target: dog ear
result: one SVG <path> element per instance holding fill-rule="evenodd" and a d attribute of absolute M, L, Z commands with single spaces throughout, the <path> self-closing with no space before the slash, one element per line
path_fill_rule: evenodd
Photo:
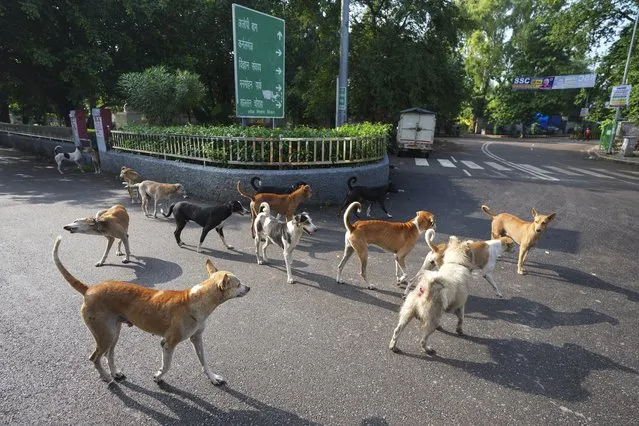
<path fill-rule="evenodd" d="M 230 279 L 228 274 L 226 273 L 225 272 L 222 278 L 217 284 L 218 288 L 222 291 L 225 291 L 229 286 Z"/>
<path fill-rule="evenodd" d="M 218 271 L 216 267 L 215 267 L 210 259 L 207 259 L 205 265 L 210 278 L 214 273 Z"/>
<path fill-rule="evenodd" d="M 532 215 L 534 219 L 538 214 L 535 208 L 533 206 L 532 211 Z"/>
<path fill-rule="evenodd" d="M 553 220 L 555 218 L 556 214 L 556 212 L 551 213 L 548 217 L 548 220 L 549 222 Z"/>

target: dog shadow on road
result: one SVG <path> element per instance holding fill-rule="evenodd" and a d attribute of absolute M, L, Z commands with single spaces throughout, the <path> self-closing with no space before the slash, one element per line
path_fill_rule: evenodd
<path fill-rule="evenodd" d="M 221 259 L 231 261 L 235 261 L 249 263 L 255 263 L 255 255 L 250 253 L 237 250 L 236 248 L 231 250 L 224 248 L 217 249 L 202 247 L 199 254 L 217 259 Z M 197 245 L 190 245 L 185 243 L 181 248 L 187 250 L 197 253 Z"/>
<path fill-rule="evenodd" d="M 183 272 L 182 267 L 176 263 L 156 258 L 131 255 L 131 262 L 124 264 L 119 262 L 105 263 L 105 265 L 131 269 L 135 272 L 135 278 L 131 282 L 147 287 L 151 287 L 171 281 L 181 276 Z"/>
<path fill-rule="evenodd" d="M 438 362 L 457 368 L 486 381 L 495 383 L 505 388 L 565 401 L 583 401 L 589 399 L 590 393 L 583 385 L 592 372 L 598 370 L 615 370 L 639 376 L 639 371 L 618 363 L 607 357 L 590 351 L 576 344 L 568 343 L 558 346 L 547 343 L 527 341 L 520 339 L 495 339 L 476 336 L 464 336 L 463 339 L 486 346 L 491 357 L 490 362 L 478 362 L 462 359 L 444 358 L 438 355 L 432 357 L 401 352 L 406 356 Z M 442 331 L 452 337 L 457 335 L 446 331 Z"/>
<path fill-rule="evenodd" d="M 480 320 L 501 320 L 515 324 L 519 324 L 538 329 L 549 329 L 559 326 L 572 326 L 589 325 L 607 322 L 612 325 L 618 325 L 619 321 L 615 318 L 588 308 L 584 308 L 576 312 L 560 312 L 542 304 L 525 298 L 517 297 L 506 299 L 485 298 L 470 295 L 466 307 L 466 317 Z"/>
<path fill-rule="evenodd" d="M 121 400 L 125 406 L 132 410 L 140 412 L 161 424 L 229 424 L 233 425 L 248 424 L 279 424 L 318 425 L 301 418 L 295 414 L 270 406 L 225 385 L 219 388 L 219 392 L 225 392 L 251 408 L 231 410 L 221 409 L 207 401 L 193 394 L 177 388 L 165 382 L 157 384 L 161 391 L 156 391 L 148 389 L 127 381 L 123 381 L 111 387 L 111 392 Z M 145 395 L 156 400 L 169 410 L 170 416 L 164 413 L 140 403 L 125 390 Z"/>

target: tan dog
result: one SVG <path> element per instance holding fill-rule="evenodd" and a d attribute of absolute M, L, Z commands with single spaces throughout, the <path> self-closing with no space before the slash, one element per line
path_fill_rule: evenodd
<path fill-rule="evenodd" d="M 177 344 L 186 339 L 190 339 L 204 371 L 211 382 L 216 385 L 224 384 L 224 379 L 210 370 L 205 359 L 202 336 L 206 320 L 216 307 L 230 299 L 243 296 L 251 289 L 244 285 L 230 272 L 218 271 L 207 258 L 206 265 L 208 279 L 187 290 L 155 290 L 132 283 L 108 280 L 89 287 L 71 275 L 61 263 L 58 256 L 58 250 L 61 240 L 59 235 L 54 245 L 53 258 L 57 268 L 70 285 L 84 297 L 81 314 L 86 325 L 94 336 L 96 348 L 90 358 L 103 381 L 110 382 L 126 378 L 116 367 L 114 361 L 114 351 L 123 322 L 162 337 L 162 367 L 154 374 L 154 380 L 159 383 L 170 368 L 173 352 Z M 110 375 L 103 369 L 101 359 L 105 355 L 107 358 Z"/>
<path fill-rule="evenodd" d="M 124 206 L 120 204 L 117 204 L 108 209 L 97 212 L 95 217 L 80 218 L 62 228 L 72 233 L 79 233 L 93 235 L 101 235 L 107 238 L 107 246 L 101 259 L 94 265 L 99 267 L 103 265 L 115 239 L 119 239 L 116 254 L 118 256 L 122 256 L 121 247 L 123 242 L 126 254 L 122 263 L 128 263 L 130 255 L 128 236 L 129 216 Z"/>
<path fill-rule="evenodd" d="M 370 290 L 376 287 L 367 281 L 366 272 L 368 253 L 368 246 L 372 244 L 376 245 L 387 251 L 394 253 L 396 270 L 396 278 L 398 284 L 406 279 L 405 264 L 405 258 L 414 247 L 420 234 L 431 228 L 435 228 L 435 216 L 428 211 L 418 211 L 416 217 L 409 221 L 402 223 L 377 220 L 366 220 L 358 221 L 352 224 L 348 221 L 350 214 L 356 207 L 359 213 L 362 205 L 358 202 L 353 202 L 348 207 L 342 218 L 346 229 L 344 254 L 339 264 L 336 281 L 341 284 L 340 276 L 343 268 L 353 252 L 357 252 L 361 267 L 360 275 Z M 402 276 L 398 275 L 401 269 Z"/>
<path fill-rule="evenodd" d="M 493 288 L 497 296 L 503 297 L 492 276 L 493 271 L 497 260 L 505 251 L 509 251 L 514 243 L 510 237 L 502 237 L 498 239 L 483 241 L 469 241 L 472 255 L 471 260 L 473 266 L 473 270 L 480 270 L 482 275 Z M 425 239 L 431 250 L 426 257 L 420 271 L 429 270 L 440 268 L 443 264 L 445 250 L 447 249 L 449 243 L 445 243 L 434 245 L 434 239 L 435 231 L 430 229 L 425 232 Z M 406 288 L 404 295 L 406 296 L 409 292 L 411 287 L 410 282 Z"/>
<path fill-rule="evenodd" d="M 237 191 L 243 196 L 251 200 L 250 206 L 251 214 L 251 235 L 255 238 L 254 224 L 256 216 L 260 212 L 256 211 L 263 202 L 267 202 L 271 211 L 286 216 L 287 221 L 292 220 L 299 205 L 304 201 L 312 196 L 312 191 L 310 185 L 302 185 L 290 194 L 259 193 L 252 195 L 243 192 L 240 184 L 240 180 L 237 181 Z"/>
<path fill-rule="evenodd" d="M 120 179 L 124 181 L 123 184 L 126 185 L 131 199 L 131 203 L 135 203 L 133 195 L 135 191 L 136 197 L 134 198 L 140 198 L 138 195 L 138 190 L 134 191 L 135 187 L 131 186 L 137 183 L 142 183 L 143 179 L 139 173 L 130 168 L 126 166 L 122 166 L 121 171 L 119 175 Z"/>
<path fill-rule="evenodd" d="M 429 355 L 435 354 L 434 350 L 427 345 L 427 339 L 439 325 L 443 312 L 453 313 L 459 318 L 456 330 L 459 335 L 463 335 L 464 308 L 468 295 L 468 288 L 467 283 L 470 277 L 471 261 L 471 253 L 468 241 L 462 242 L 452 235 L 448 243 L 448 247 L 444 255 L 444 261 L 439 271 L 425 271 L 416 287 L 408 296 L 400 309 L 399 320 L 389 344 L 389 349 L 395 352 L 398 337 L 407 324 L 414 318 L 421 320 L 421 349 Z"/>
<path fill-rule="evenodd" d="M 491 225 L 491 238 L 494 239 L 504 236 L 510 236 L 520 247 L 518 259 L 517 273 L 523 275 L 525 272 L 524 263 L 530 250 L 536 243 L 546 229 L 549 222 L 555 218 L 556 212 L 549 215 L 539 215 L 534 207 L 532 210 L 533 222 L 528 222 L 508 213 L 495 214 L 485 204 L 480 207 L 484 212 L 493 217 Z"/>
<path fill-rule="evenodd" d="M 138 189 L 140 194 L 142 207 L 143 211 L 147 217 L 150 215 L 148 209 L 149 200 L 154 199 L 154 208 L 153 217 L 157 219 L 157 205 L 160 200 L 166 200 L 169 204 L 171 195 L 182 195 L 185 200 L 188 196 L 182 184 L 172 184 L 155 182 L 155 181 L 146 180 L 131 186 Z"/>

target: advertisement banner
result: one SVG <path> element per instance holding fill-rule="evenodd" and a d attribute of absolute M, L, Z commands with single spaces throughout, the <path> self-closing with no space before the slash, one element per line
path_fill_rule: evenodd
<path fill-rule="evenodd" d="M 518 77 L 514 78 L 512 85 L 512 90 L 550 90 L 553 88 L 554 76 L 549 76 L 545 77 Z"/>
<path fill-rule="evenodd" d="M 632 86 L 630 85 L 621 85 L 619 86 L 613 86 L 609 104 L 610 107 L 623 107 L 628 105 L 630 95 Z"/>
<path fill-rule="evenodd" d="M 571 75 L 555 76 L 554 79 L 553 89 L 566 89 L 583 88 L 587 88 L 594 87 L 596 79 L 596 74 L 581 74 L 579 75 Z"/>

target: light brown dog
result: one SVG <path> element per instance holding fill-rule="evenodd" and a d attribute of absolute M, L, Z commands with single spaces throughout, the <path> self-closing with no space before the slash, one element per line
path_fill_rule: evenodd
<path fill-rule="evenodd" d="M 116 367 L 114 361 L 114 351 L 123 322 L 162 337 L 162 367 L 154 374 L 154 380 L 159 383 L 170 368 L 173 351 L 177 344 L 189 337 L 203 369 L 211 382 L 216 385 L 224 384 L 224 379 L 210 370 L 205 359 L 202 336 L 206 320 L 216 307 L 230 299 L 243 296 L 251 289 L 242 284 L 239 279 L 230 272 L 218 271 L 207 258 L 206 265 L 208 279 L 187 290 L 155 290 L 132 283 L 108 280 L 89 287 L 71 275 L 59 260 L 58 253 L 61 238 L 59 235 L 54 245 L 53 256 L 55 264 L 62 275 L 70 285 L 84 297 L 81 314 L 86 325 L 94 336 L 96 348 L 90 358 L 102 379 L 108 383 L 126 378 Z M 107 359 L 110 375 L 103 369 L 101 359 L 105 355 Z"/>
<path fill-rule="evenodd" d="M 396 270 L 396 277 L 398 285 L 406 279 L 405 264 L 405 258 L 414 247 L 420 234 L 431 228 L 435 229 L 435 218 L 432 213 L 425 211 L 418 211 L 415 218 L 403 223 L 378 220 L 363 220 L 350 224 L 349 217 L 354 208 L 361 212 L 361 203 L 353 202 L 348 207 L 342 218 L 346 229 L 344 254 L 338 266 L 336 282 L 341 283 L 340 277 L 343 267 L 353 253 L 357 252 L 361 266 L 360 275 L 370 290 L 376 287 L 367 281 L 366 272 L 368 253 L 368 246 L 372 244 L 376 245 L 387 251 L 394 253 Z M 401 269 L 402 276 L 398 275 Z"/>
<path fill-rule="evenodd" d="M 287 221 L 292 220 L 299 205 L 304 201 L 312 196 L 312 191 L 310 185 L 302 185 L 290 194 L 259 193 L 254 195 L 247 194 L 241 190 L 240 180 L 237 181 L 237 191 L 243 196 L 251 200 L 250 206 L 251 214 L 251 234 L 255 239 L 254 226 L 255 218 L 259 212 L 257 211 L 259 207 L 263 202 L 267 202 L 271 211 L 286 216 Z"/>
<path fill-rule="evenodd" d="M 497 296 L 503 297 L 494 280 L 492 273 L 495 267 L 497 259 L 506 251 L 510 251 L 514 241 L 509 237 L 505 236 L 498 239 L 483 241 L 474 241 L 468 240 L 469 246 L 472 254 L 471 259 L 473 270 L 479 270 L 488 283 L 492 286 Z M 431 250 L 427 255 L 420 271 L 429 270 L 439 268 L 443 265 L 444 255 L 449 243 L 434 244 L 434 239 L 435 231 L 430 229 L 425 232 L 425 239 Z M 404 293 L 405 297 L 409 292 L 412 284 L 409 282 Z"/>
<path fill-rule="evenodd" d="M 389 349 L 395 352 L 398 338 L 405 326 L 414 318 L 421 320 L 421 350 L 432 356 L 436 352 L 427 343 L 427 339 L 439 326 L 440 320 L 444 312 L 454 313 L 458 318 L 456 331 L 459 335 L 463 335 L 463 325 L 465 304 L 468 296 L 468 282 L 472 266 L 469 242 L 463 242 L 451 235 L 446 249 L 442 266 L 438 271 L 426 271 L 420 278 L 418 285 L 407 297 L 400 310 L 398 325 L 395 329 L 389 344 Z"/>
<path fill-rule="evenodd" d="M 122 166 L 121 171 L 119 176 L 121 180 L 124 180 L 123 184 L 126 185 L 131 199 L 131 203 L 135 203 L 133 194 L 135 193 L 135 198 L 141 198 L 138 196 L 138 192 L 132 185 L 138 183 L 142 183 L 143 179 L 141 175 L 132 169 L 126 166 Z"/>
<path fill-rule="evenodd" d="M 101 235 L 107 238 L 107 245 L 102 258 L 94 265 L 99 267 L 103 265 L 115 239 L 119 239 L 116 254 L 118 256 L 122 256 L 121 247 L 123 242 L 126 253 L 122 263 L 128 263 L 130 255 L 128 236 L 129 216 L 124 206 L 120 204 L 117 204 L 108 209 L 97 212 L 94 217 L 79 218 L 62 228 L 72 233 L 79 233 L 93 235 Z"/>
<path fill-rule="evenodd" d="M 529 252 L 543 234 L 547 227 L 549 222 L 555 218 L 556 214 L 555 211 L 549 215 L 544 215 L 538 214 L 535 208 L 532 209 L 533 222 L 527 222 L 513 215 L 506 213 L 497 214 L 493 213 L 487 205 L 482 205 L 481 208 L 484 212 L 493 217 L 491 225 L 491 238 L 494 239 L 504 236 L 510 236 L 520 247 L 518 259 L 517 273 L 523 275 L 525 272 L 524 263 Z"/>
<path fill-rule="evenodd" d="M 154 208 L 153 217 L 157 219 L 157 205 L 160 200 L 166 200 L 169 204 L 171 195 L 182 195 L 185 200 L 188 196 L 182 184 L 178 183 L 177 184 L 161 183 L 149 180 L 146 180 L 131 186 L 138 189 L 141 198 L 141 202 L 143 211 L 147 217 L 150 215 L 148 208 L 149 200 L 154 199 Z"/>

